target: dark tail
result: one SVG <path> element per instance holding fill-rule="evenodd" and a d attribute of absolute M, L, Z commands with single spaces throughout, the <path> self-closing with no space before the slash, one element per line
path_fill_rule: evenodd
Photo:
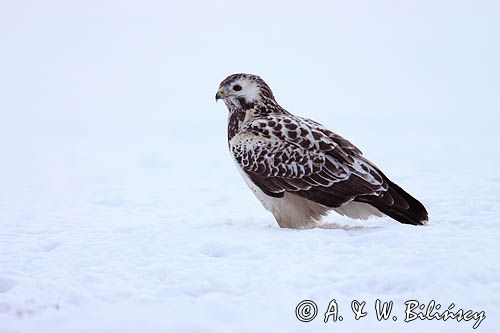
<path fill-rule="evenodd" d="M 405 191 L 396 184 L 387 179 L 388 186 L 388 190 L 379 196 L 360 196 L 354 199 L 357 201 L 370 204 L 375 207 L 383 213 L 400 222 L 405 224 L 418 225 L 424 225 L 428 220 L 428 214 L 424 206 L 420 202 Z"/>

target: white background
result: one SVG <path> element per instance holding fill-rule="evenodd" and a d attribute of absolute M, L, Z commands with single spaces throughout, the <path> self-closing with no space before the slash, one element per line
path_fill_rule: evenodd
<path fill-rule="evenodd" d="M 498 129 L 500 106 L 500 1 L 289 1 L 285 2 L 237 1 L 1 1 L 0 9 L 0 332 L 168 332 L 287 332 L 349 330 L 472 332 L 472 322 L 403 321 L 404 300 L 417 299 L 426 303 L 434 299 L 445 308 L 453 302 L 459 308 L 487 312 L 478 332 L 495 332 L 500 322 L 500 222 L 500 136 Z M 430 211 L 430 225 L 420 228 L 402 225 L 387 218 L 358 223 L 331 214 L 324 222 L 364 227 L 360 229 L 280 230 L 271 215 L 262 208 L 241 180 L 227 152 L 225 106 L 213 100 L 220 81 L 233 72 L 257 73 L 270 84 L 279 103 L 291 112 L 313 118 L 352 141 L 391 178 L 422 201 Z M 294 316 L 295 304 L 306 298 L 316 300 L 321 312 L 311 324 L 300 323 Z M 398 322 L 377 322 L 373 312 L 374 299 L 394 300 Z M 323 324 L 321 314 L 332 297 L 338 299 L 345 321 Z M 367 300 L 369 316 L 354 322 L 348 306 L 352 299 Z"/>

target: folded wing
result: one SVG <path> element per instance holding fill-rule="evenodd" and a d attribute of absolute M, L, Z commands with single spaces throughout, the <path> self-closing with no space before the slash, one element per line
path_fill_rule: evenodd
<path fill-rule="evenodd" d="M 341 137 L 327 130 L 317 126 L 313 127 L 297 119 L 275 117 L 271 119 L 260 119 L 247 125 L 231 142 L 231 150 L 237 162 L 255 184 L 265 193 L 274 197 L 283 197 L 285 192 L 290 192 L 332 208 L 338 207 L 360 196 L 378 196 L 387 189 L 388 185 L 383 176 L 370 162 L 363 158 L 361 152 L 349 142 Z"/>

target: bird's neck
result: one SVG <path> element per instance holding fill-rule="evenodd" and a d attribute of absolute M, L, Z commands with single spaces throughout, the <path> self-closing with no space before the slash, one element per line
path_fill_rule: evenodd
<path fill-rule="evenodd" d="M 241 106 L 243 105 L 228 104 L 229 115 L 228 118 L 228 139 L 231 140 L 241 129 L 244 125 L 254 120 L 259 118 L 268 116 L 272 114 L 277 114 L 286 113 L 286 111 L 282 108 L 274 101 L 259 101 L 257 102 L 247 103 L 246 107 Z"/>
<path fill-rule="evenodd" d="M 238 133 L 242 126 L 245 121 L 246 113 L 244 110 L 239 109 L 235 109 L 235 110 L 229 112 L 228 121 L 228 131 L 227 129 L 228 137 L 228 141 L 229 141 Z"/>

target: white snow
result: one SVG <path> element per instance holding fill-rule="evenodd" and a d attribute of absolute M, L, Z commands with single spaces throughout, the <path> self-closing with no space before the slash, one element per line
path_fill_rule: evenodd
<path fill-rule="evenodd" d="M 82 2 L 14 2 L 2 4 L 0 19 L 2 46 L 0 64 L 0 332 L 319 332 L 346 331 L 471 332 L 474 321 L 404 321 L 404 301 L 415 299 L 425 304 L 434 299 L 445 309 L 452 303 L 465 310 L 484 311 L 486 315 L 477 332 L 496 332 L 500 323 L 500 167 L 499 98 L 500 84 L 499 7 L 485 2 L 322 2 L 278 4 L 223 2 Z M 334 215 L 325 218 L 326 227 L 302 231 L 281 229 L 248 190 L 227 152 L 225 105 L 213 101 L 220 81 L 233 72 L 254 72 L 269 82 L 279 102 L 292 112 L 315 119 L 352 141 L 393 180 L 421 200 L 430 212 L 430 223 L 424 227 L 405 226 L 387 218 L 361 222 Z M 320 311 L 314 321 L 304 324 L 295 318 L 295 306 L 305 298 L 316 302 Z M 393 301 L 396 320 L 376 321 L 374 300 Z M 322 323 L 330 300 L 337 300 L 343 321 Z M 351 300 L 366 301 L 367 316 L 356 321 L 350 308 Z"/>

